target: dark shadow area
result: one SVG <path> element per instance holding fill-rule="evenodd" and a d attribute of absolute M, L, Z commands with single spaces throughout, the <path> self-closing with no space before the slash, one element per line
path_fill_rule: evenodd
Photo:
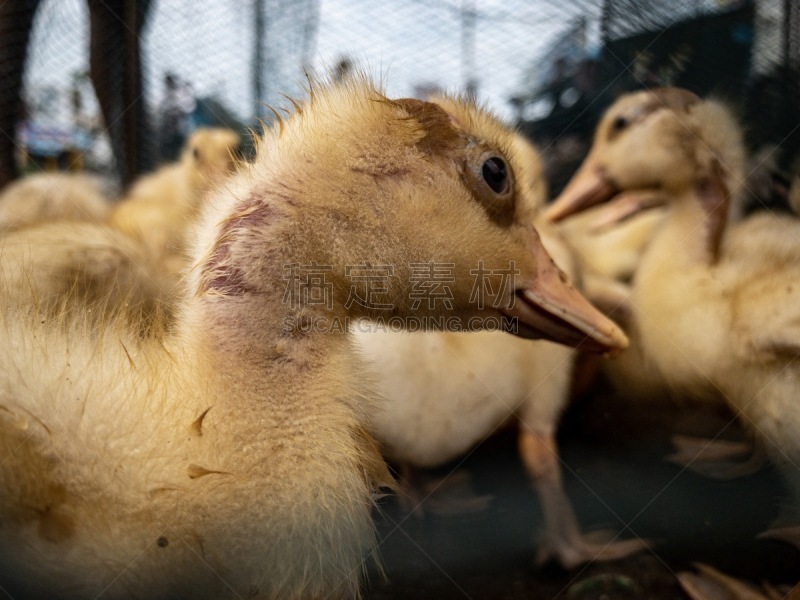
<path fill-rule="evenodd" d="M 372 570 L 365 598 L 373 600 L 394 598 L 437 599 L 483 598 L 514 599 L 672 599 L 685 598 L 674 575 L 677 571 L 691 569 L 694 562 L 704 562 L 739 578 L 789 585 L 797 582 L 800 571 L 800 552 L 786 544 L 754 538 L 778 516 L 781 499 L 787 497 L 776 472 L 768 467 L 757 474 L 731 481 L 713 481 L 664 461 L 673 432 L 691 433 L 696 427 L 725 429 L 725 437 L 741 434 L 724 411 L 696 412 L 669 407 L 635 406 L 601 392 L 576 402 L 565 416 L 560 436 L 564 484 L 584 531 L 611 530 L 623 537 L 636 536 L 653 540 L 651 550 L 616 562 L 592 563 L 568 572 L 553 564 L 535 566 L 536 535 L 542 526 L 539 505 L 517 457 L 515 431 L 508 430 L 485 442 L 463 462 L 437 471 L 443 478 L 458 468 L 467 471 L 477 492 L 493 496 L 489 509 L 477 514 L 446 517 L 428 514 L 419 519 L 393 497 L 381 502 L 382 513 L 376 517 L 381 542 L 380 549 L 388 581 Z"/>

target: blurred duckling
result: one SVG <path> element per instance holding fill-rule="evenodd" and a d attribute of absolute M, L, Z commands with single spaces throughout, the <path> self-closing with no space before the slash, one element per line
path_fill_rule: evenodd
<path fill-rule="evenodd" d="M 594 305 L 620 325 L 629 337 L 629 347 L 608 361 L 592 355 L 580 356 L 576 368 L 574 392 L 579 396 L 596 383 L 598 374 L 602 373 L 609 381 L 618 396 L 629 401 L 663 402 L 672 400 L 668 388 L 642 352 L 631 310 L 631 284 L 643 253 L 667 212 L 662 208 L 654 208 L 642 212 L 613 227 L 602 227 L 603 212 L 602 208 L 588 210 L 559 224 L 559 230 L 571 247 L 580 267 L 582 290 Z"/>
<path fill-rule="evenodd" d="M 145 247 L 135 240 L 105 224 L 73 221 L 62 221 L 36 225 L 8 233 L 2 239 L 2 273 L 4 301 L 10 306 L 34 308 L 38 313 L 59 319 L 63 313 L 78 310 L 100 325 L 115 316 L 125 320 L 145 333 L 153 332 L 171 321 L 173 307 L 177 298 L 179 283 L 156 262 Z"/>
<path fill-rule="evenodd" d="M 587 561 L 617 559 L 641 549 L 646 544 L 639 539 L 600 544 L 584 537 L 562 486 L 560 461 L 555 436 L 559 419 L 567 403 L 575 351 L 545 341 L 525 341 L 497 332 L 460 333 L 450 332 L 408 334 L 365 330 L 356 334 L 359 345 L 378 373 L 378 390 L 387 401 L 375 415 L 375 432 L 388 458 L 402 467 L 404 490 L 417 512 L 421 507 L 418 496 L 427 492 L 415 488 L 416 469 L 439 467 L 468 453 L 507 422 L 519 422 L 519 454 L 542 505 L 544 526 L 538 543 L 537 563 L 554 559 L 567 569 Z M 534 206 L 540 206 L 546 193 L 538 152 L 520 136 L 515 136 L 508 159 L 515 166 L 516 194 Z M 573 254 L 555 229 L 539 219 L 535 223 L 543 244 L 561 270 L 572 279 L 576 276 Z M 492 136 L 498 125 L 479 113 L 472 113 L 457 104 L 441 99 L 437 102 L 484 137 Z M 458 499 L 451 494 L 443 503 L 431 493 L 424 504 L 441 512 L 482 509 L 487 499 L 462 493 Z M 452 474 L 437 486 L 440 491 L 462 476 Z M 583 340 L 575 339 L 573 345 L 580 348 Z"/>
<path fill-rule="evenodd" d="M 0 231 L 12 230 L 43 222 L 58 221 L 103 222 L 109 217 L 112 207 L 107 190 L 109 186 L 98 177 L 84 174 L 62 173 L 42 173 L 26 176 L 6 186 L 0 195 Z"/>
<path fill-rule="evenodd" d="M 348 265 L 394 265 L 381 302 L 392 302 L 396 317 L 517 317 L 520 334 L 573 341 L 589 336 L 584 345 L 601 353 L 625 347 L 625 336 L 567 283 L 541 245 L 531 222 L 531 209 L 516 190 L 510 131 L 475 127 L 489 118 L 466 105 L 454 115 L 440 105 L 410 99 L 390 100 L 361 77 L 337 85 L 312 87 L 311 98 L 262 139 L 256 161 L 213 192 L 201 218 L 185 295 L 178 302 L 175 325 L 162 336 L 141 338 L 126 326 L 87 324 L 77 312 L 56 328 L 32 309 L 8 304 L 0 293 L 0 586 L 14 597 L 83 598 L 170 598 L 177 597 L 350 598 L 358 595 L 360 577 L 376 543 L 370 511 L 376 491 L 392 482 L 369 431 L 375 398 L 347 328 L 332 323 L 381 315 L 378 305 L 348 302 Z M 451 310 L 415 304 L 407 296 L 411 262 L 453 264 Z M 519 272 L 515 287 L 502 290 L 501 308 L 481 307 L 472 296 L 471 270 L 479 260 L 490 270 L 504 268 L 512 259 Z M 489 284 L 500 291 L 500 277 L 489 276 Z"/>
<path fill-rule="evenodd" d="M 637 202 L 620 201 L 619 192 L 657 192 L 670 212 L 645 253 L 633 283 L 632 308 L 642 346 L 662 376 L 671 385 L 694 396 L 722 397 L 781 471 L 795 495 L 792 508 L 797 510 L 800 497 L 800 413 L 795 398 L 800 381 L 796 358 L 800 350 L 800 221 L 764 216 L 729 223 L 730 202 L 738 196 L 744 158 L 738 125 L 725 107 L 713 101 L 702 101 L 688 91 L 671 88 L 625 95 L 610 108 L 599 125 L 592 150 L 576 176 L 547 214 L 555 221 L 593 205 L 619 198 L 608 206 L 614 218 L 637 210 Z M 782 529 L 778 535 L 797 544 L 797 530 Z"/>
<path fill-rule="evenodd" d="M 167 165 L 137 181 L 119 204 L 115 207 L 110 220 L 111 225 L 145 244 L 155 256 L 161 258 L 176 271 L 182 268 L 186 261 L 187 232 L 200 214 L 202 196 L 234 170 L 236 153 L 240 142 L 238 135 L 231 130 L 216 128 L 200 128 L 193 133 L 187 141 L 178 163 Z"/>
<path fill-rule="evenodd" d="M 602 210 L 588 210 L 560 224 L 559 230 L 574 250 L 584 272 L 588 275 L 625 283 L 630 283 L 639 264 L 642 254 L 649 243 L 667 211 L 662 208 L 654 208 L 635 215 L 614 227 L 602 227 L 597 224 L 602 217 Z"/>

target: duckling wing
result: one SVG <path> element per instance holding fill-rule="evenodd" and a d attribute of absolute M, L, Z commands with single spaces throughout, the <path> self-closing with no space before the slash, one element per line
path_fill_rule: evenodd
<path fill-rule="evenodd" d="M 738 349 L 746 353 L 755 353 L 758 357 L 791 360 L 800 356 L 800 221 L 773 218 L 755 219 L 733 230 L 727 254 L 728 259 L 719 272 L 732 306 L 732 330 L 740 335 Z"/>
<path fill-rule="evenodd" d="M 765 360 L 771 359 L 791 361 L 800 356 L 800 269 L 792 279 L 780 280 L 776 277 L 759 278 L 752 282 L 742 291 L 734 304 L 734 329 L 739 331 L 743 343 L 739 346 L 739 350 Z"/>

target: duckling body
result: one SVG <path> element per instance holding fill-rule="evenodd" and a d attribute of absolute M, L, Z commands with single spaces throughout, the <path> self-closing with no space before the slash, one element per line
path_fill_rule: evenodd
<path fill-rule="evenodd" d="M 519 417 L 552 434 L 562 409 L 568 385 L 572 358 L 570 350 L 550 343 L 518 340 L 499 332 L 415 334 L 371 332 L 358 335 L 359 344 L 380 373 L 378 392 L 388 400 L 375 416 L 375 433 L 389 457 L 398 462 L 425 468 L 438 467 L 465 454 L 521 411 L 527 415 Z"/>
<path fill-rule="evenodd" d="M 376 488 L 392 483 L 369 431 L 375 396 L 363 378 L 364 367 L 346 330 L 330 323 L 375 316 L 376 308 L 345 302 L 350 284 L 345 267 L 367 263 L 396 265 L 396 279 L 389 279 L 385 299 L 396 299 L 394 315 L 437 316 L 438 311 L 404 299 L 411 260 L 454 264 L 453 316 L 468 318 L 486 313 L 470 299 L 469 268 L 479 257 L 491 268 L 515 256 L 524 285 L 504 292 L 522 298 L 514 310 L 529 333 L 547 326 L 550 337 L 570 340 L 588 333 L 596 350 L 624 347 L 625 337 L 564 282 L 541 247 L 523 200 L 517 202 L 510 168 L 502 174 L 504 138 L 499 124 L 491 138 L 456 125 L 442 108 L 412 100 L 389 100 L 361 79 L 312 90 L 313 96 L 278 130 L 267 132 L 255 164 L 232 177 L 207 203 L 192 250 L 193 266 L 172 327 L 162 335 L 142 337 L 127 324 L 111 321 L 99 326 L 75 309 L 54 324 L 29 306 L 9 305 L 0 293 L 0 436 L 4 459 L 0 464 L 0 585 L 18 597 L 244 597 L 287 598 L 352 597 L 358 594 L 360 575 L 375 543 L 370 511 Z M 314 280 L 322 282 L 317 295 L 309 295 Z"/>
<path fill-rule="evenodd" d="M 203 597 L 260 592 L 270 596 L 302 597 L 328 593 L 341 598 L 353 595 L 362 556 L 374 542 L 369 511 L 371 485 L 390 481 L 368 435 L 359 429 L 369 398 L 354 385 L 358 366 L 343 360 L 319 358 L 287 371 L 299 381 L 308 375 L 313 381 L 286 389 L 287 368 L 244 370 L 234 360 L 223 361 L 224 373 L 209 374 L 206 364 L 165 342 L 169 355 L 111 335 L 65 348 L 62 336 L 45 336 L 30 342 L 28 330 L 11 326 L 4 332 L 4 365 L 24 370 L 21 360 L 35 352 L 42 377 L 25 380 L 32 403 L 4 402 L 3 455 L 11 459 L 3 466 L 3 574 L 14 573 L 18 583 L 5 588 L 25 597 L 84 597 L 103 594 L 112 597 Z M 231 453 L 230 439 L 246 439 Z M 76 340 L 88 339 L 81 331 L 72 331 Z M 20 338 L 28 341 L 24 352 L 18 350 Z M 133 367 L 120 374 L 119 364 Z M 58 394 L 53 393 L 54 380 L 59 382 Z M 336 355 L 336 343 L 326 349 Z"/>
<path fill-rule="evenodd" d="M 66 221 L 103 222 L 111 214 L 112 207 L 98 178 L 82 174 L 50 173 L 44 173 L 27 176 L 7 186 L 0 195 L 0 230 L 12 230 L 38 223 L 62 220 Z"/>
<path fill-rule="evenodd" d="M 33 307 L 45 314 L 57 316 L 70 306 L 79 307 L 100 324 L 115 315 L 123 316 L 136 326 L 150 327 L 170 320 L 179 285 L 154 260 L 141 244 L 109 226 L 98 223 L 62 221 L 36 225 L 8 233 L 2 239 L 4 297 L 9 306 Z"/>

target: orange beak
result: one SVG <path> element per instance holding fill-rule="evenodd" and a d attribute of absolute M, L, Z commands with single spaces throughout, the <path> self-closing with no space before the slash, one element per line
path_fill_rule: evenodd
<path fill-rule="evenodd" d="M 556 265 L 541 243 L 538 235 L 534 231 L 531 244 L 537 263 L 537 273 L 532 281 L 515 291 L 515 298 L 510 308 L 503 309 L 505 316 L 512 318 L 512 333 L 528 339 L 546 339 L 591 352 L 602 353 L 611 353 L 625 349 L 628 344 L 627 337 L 617 325 L 602 314 L 571 285 L 567 277 Z"/>
<path fill-rule="evenodd" d="M 584 162 L 562 193 L 545 212 L 544 216 L 552 222 L 556 222 L 601 203 L 609 201 L 620 191 L 617 187 L 606 175 L 604 169 L 595 163 L 590 154 Z"/>

